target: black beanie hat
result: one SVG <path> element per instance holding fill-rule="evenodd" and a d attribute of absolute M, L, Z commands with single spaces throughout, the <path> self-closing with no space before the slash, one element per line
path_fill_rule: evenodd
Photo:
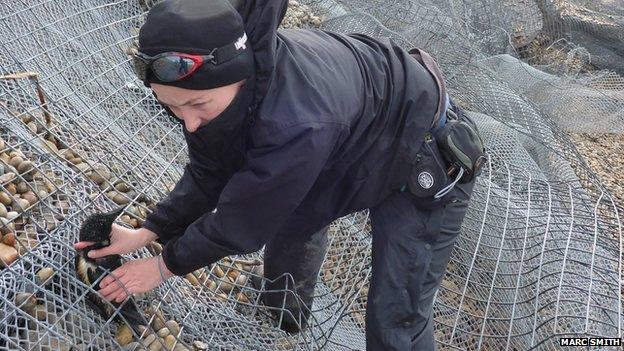
<path fill-rule="evenodd" d="M 148 13 L 146 21 L 139 31 L 139 52 L 152 56 L 165 52 L 173 51 L 189 54 L 206 55 L 217 49 L 215 53 L 218 65 L 207 61 L 189 76 L 175 82 L 162 82 L 148 69 L 145 84 L 155 83 L 189 89 L 199 90 L 219 87 L 235 83 L 251 76 L 254 69 L 253 53 L 246 35 L 242 18 L 238 12 L 232 7 L 228 0 L 165 0 L 152 7 Z"/>

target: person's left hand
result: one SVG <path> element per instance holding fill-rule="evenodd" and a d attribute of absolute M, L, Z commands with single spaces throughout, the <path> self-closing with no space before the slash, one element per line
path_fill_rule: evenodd
<path fill-rule="evenodd" d="M 162 260 L 161 256 L 133 260 L 125 263 L 113 271 L 100 282 L 100 289 L 98 292 L 108 301 L 122 302 L 129 297 L 127 294 L 133 294 L 144 293 L 152 290 L 163 282 L 158 266 L 159 264 L 158 260 Z M 174 275 L 166 268 L 165 263 L 161 261 L 160 264 L 162 268 L 164 277 L 168 278 Z"/>

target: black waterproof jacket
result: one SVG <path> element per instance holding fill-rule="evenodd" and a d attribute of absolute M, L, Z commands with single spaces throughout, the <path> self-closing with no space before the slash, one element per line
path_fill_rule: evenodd
<path fill-rule="evenodd" d="M 255 77 L 242 91 L 253 88 L 254 98 L 249 108 L 240 110 L 241 118 L 234 118 L 235 124 L 214 120 L 229 126 L 220 139 L 215 137 L 213 128 L 203 128 L 192 134 L 185 131 L 190 161 L 175 188 L 147 219 L 143 226 L 157 233 L 164 246 L 163 261 L 174 274 L 182 275 L 212 263 L 228 255 L 254 252 L 258 250 L 293 217 L 308 217 L 320 228 L 338 217 L 376 205 L 400 185 L 401 175 L 407 168 L 401 154 L 415 154 L 440 110 L 443 87 L 427 68 L 390 40 L 378 40 L 359 34 L 343 35 L 320 30 L 276 30 L 286 11 L 287 0 L 246 0 L 239 10 L 246 24 L 246 31 L 254 51 Z"/>

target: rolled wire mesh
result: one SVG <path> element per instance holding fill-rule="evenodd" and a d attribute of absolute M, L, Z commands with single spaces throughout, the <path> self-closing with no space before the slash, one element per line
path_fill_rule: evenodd
<path fill-rule="evenodd" d="M 290 313 L 284 308 L 264 306 L 259 296 L 266 287 L 261 278 L 261 252 L 245 257 L 231 258 L 163 284 L 153 292 L 130 300 L 143 312 L 148 329 L 139 335 L 112 318 L 104 318 L 91 308 L 86 293 L 98 289 L 76 280 L 73 247 L 81 223 L 88 214 L 122 205 L 126 209 L 119 222 L 137 228 L 180 177 L 188 156 L 181 132 L 132 73 L 127 55 L 151 2 L 137 1 L 40 0 L 27 2 L 14 0 L 0 2 L 0 122 L 3 203 L 2 256 L 4 268 L 0 273 L 0 350 L 28 349 L 185 349 L 358 350 L 365 349 L 365 312 L 370 272 L 370 225 L 367 211 L 354 213 L 330 225 L 330 246 L 317 283 L 308 327 L 294 336 L 278 330 L 273 312 Z M 606 71 L 555 70 L 530 56 L 528 45 L 549 34 L 549 45 L 564 37 L 567 47 L 553 46 L 573 59 L 578 51 L 563 23 L 545 20 L 543 1 L 399 1 L 395 2 L 306 0 L 307 9 L 323 18 L 322 29 L 390 37 L 406 48 L 418 46 L 433 54 L 445 73 L 451 93 L 477 123 L 486 142 L 489 163 L 479 180 L 434 307 L 436 340 L 441 349 L 557 349 L 559 336 L 622 336 L 621 271 L 621 208 L 576 150 L 565 131 L 596 129 L 623 133 L 624 80 L 617 73 Z M 148 257 L 161 251 L 159 245 L 151 245 L 125 258 Z M 296 297 L 292 285 L 280 292 Z"/>

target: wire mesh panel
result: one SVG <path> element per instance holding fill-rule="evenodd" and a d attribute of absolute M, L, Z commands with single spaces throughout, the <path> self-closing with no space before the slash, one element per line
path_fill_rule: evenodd
<path fill-rule="evenodd" d="M 81 222 L 90 214 L 120 206 L 125 208 L 117 223 L 138 229 L 149 212 L 173 188 L 189 158 L 181 131 L 132 73 L 128 54 L 152 1 L 135 0 L 41 0 L 31 1 L 11 0 L 0 2 L 0 265 L 0 350 L 216 349 L 237 350 L 364 350 L 365 309 L 370 275 L 370 225 L 367 210 L 334 221 L 329 230 L 329 248 L 318 279 L 308 327 L 298 334 L 287 334 L 276 327 L 288 309 L 264 306 L 260 296 L 268 287 L 262 276 L 262 251 L 246 257 L 231 257 L 182 277 L 173 278 L 150 293 L 128 300 L 142 313 L 142 328 L 129 328 L 119 306 L 110 318 L 97 313 L 87 295 L 98 288 L 76 279 L 73 247 Z M 569 14 L 558 1 L 420 0 L 387 2 L 372 0 L 344 1 L 310 0 L 290 3 L 288 26 L 318 26 L 335 32 L 388 36 L 406 48 L 420 47 L 433 54 L 444 71 L 451 94 L 477 123 L 486 142 L 489 162 L 478 182 L 434 307 L 435 335 L 440 349 L 489 350 L 557 349 L 560 336 L 622 337 L 622 205 L 583 160 L 567 132 L 586 131 L 624 133 L 624 79 L 608 58 L 592 65 L 591 53 L 598 50 L 574 39 L 602 29 L 579 20 L 579 11 Z M 586 5 L 594 17 L 622 14 L 622 9 L 603 1 L 587 5 L 571 1 L 573 10 Z M 600 35 L 600 47 L 623 47 L 617 33 Z M 125 257 L 129 259 L 156 255 L 163 249 L 156 243 Z M 292 285 L 279 292 L 298 301 Z M 599 51 L 604 59 L 617 54 L 616 49 Z"/>

